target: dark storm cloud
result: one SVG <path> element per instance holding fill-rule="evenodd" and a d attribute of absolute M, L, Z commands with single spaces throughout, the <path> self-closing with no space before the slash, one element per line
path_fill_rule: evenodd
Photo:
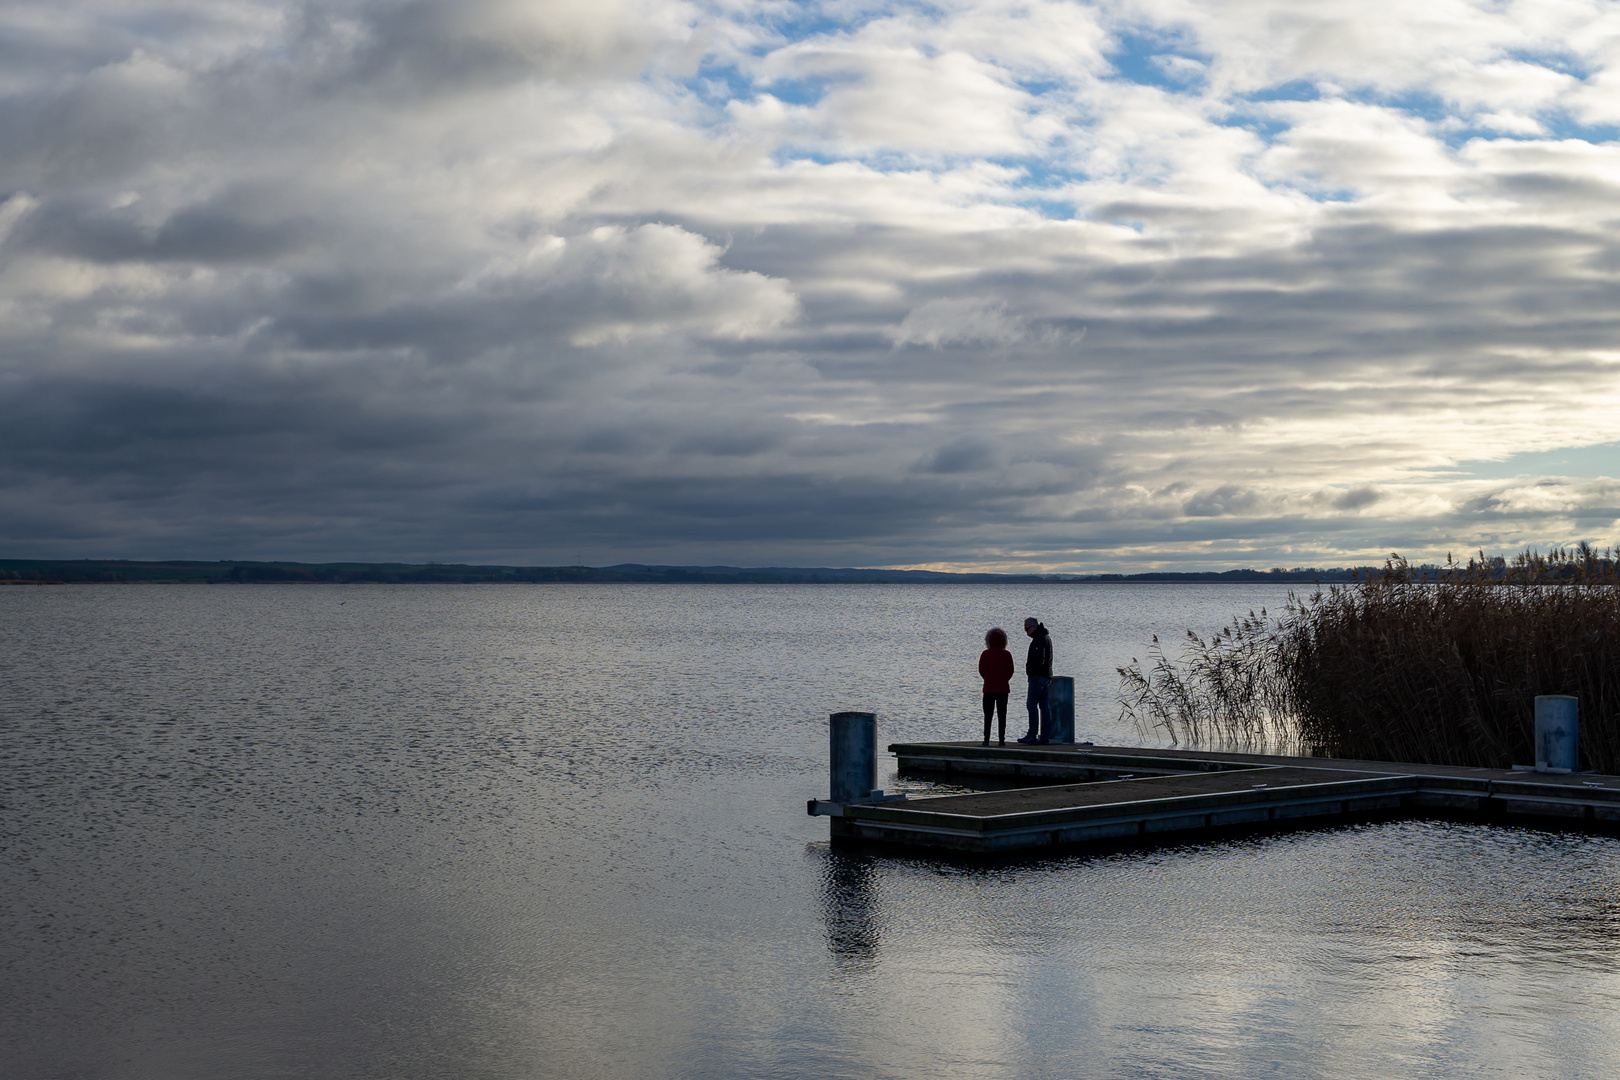
<path fill-rule="evenodd" d="M 1263 501 L 1256 493 L 1231 485 L 1222 485 L 1212 490 L 1200 493 L 1183 504 L 1182 513 L 1189 517 L 1221 517 L 1241 515 L 1253 510 Z"/>
<path fill-rule="evenodd" d="M 410 0 L 404 3 L 370 2 L 353 9 L 364 28 L 363 43 L 354 56 L 354 75 L 367 81 L 383 79 L 392 87 L 414 94 L 448 86 L 487 85 L 539 78 L 637 76 L 652 58 L 662 36 L 683 31 L 679 6 L 627 3 L 534 5 L 496 0 Z M 330 33 L 329 15 L 306 9 L 305 39 L 320 42 Z"/>
<path fill-rule="evenodd" d="M 917 466 L 921 471 L 945 474 L 975 472 L 994 467 L 999 464 L 1000 458 L 994 443 L 983 437 L 968 435 L 956 439 L 940 448 Z"/>
<path fill-rule="evenodd" d="M 7 243 L 13 251 L 39 251 L 101 263 L 191 261 L 211 263 L 254 262 L 278 257 L 297 248 L 312 229 L 310 221 L 256 220 L 221 199 L 209 205 L 186 206 L 158 223 L 146 224 L 130 213 L 64 200 L 43 204 L 20 218 Z"/>
<path fill-rule="evenodd" d="M 1369 486 L 1363 486 L 1345 492 L 1332 499 L 1332 505 L 1337 509 L 1354 511 L 1363 509 L 1377 502 L 1383 496 L 1378 490 Z"/>

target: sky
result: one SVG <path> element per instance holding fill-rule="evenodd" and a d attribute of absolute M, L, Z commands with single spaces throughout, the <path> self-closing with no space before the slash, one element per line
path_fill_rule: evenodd
<path fill-rule="evenodd" d="M 1060 572 L 1339 565 L 1620 539 L 1620 3 L 1602 1 L 1168 0 L 887 3 L 632 0 L 10 1 L 0 8 L 0 556 L 870 566 Z"/>

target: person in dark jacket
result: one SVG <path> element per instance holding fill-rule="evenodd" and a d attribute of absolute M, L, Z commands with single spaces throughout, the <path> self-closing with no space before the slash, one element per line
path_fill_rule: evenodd
<path fill-rule="evenodd" d="M 986 633 L 985 640 L 986 647 L 979 659 L 978 670 L 983 680 L 983 710 L 984 714 L 983 745 L 989 746 L 992 712 L 996 713 L 999 719 L 999 744 L 1005 745 L 1006 717 L 1011 678 L 1015 671 L 1014 661 L 1007 647 L 1008 639 L 1006 633 L 997 626 Z"/>
<path fill-rule="evenodd" d="M 1054 730 L 1048 693 L 1052 672 L 1052 643 L 1047 629 L 1035 617 L 1027 617 L 1024 622 L 1025 632 L 1031 639 L 1026 659 L 1026 673 L 1028 684 L 1026 702 L 1029 718 L 1029 732 L 1017 741 L 1021 743 L 1049 744 Z"/>

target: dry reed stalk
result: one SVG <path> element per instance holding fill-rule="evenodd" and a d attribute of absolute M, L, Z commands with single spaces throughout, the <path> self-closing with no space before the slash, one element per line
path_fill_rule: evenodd
<path fill-rule="evenodd" d="M 1290 601 L 1282 616 L 1251 613 L 1207 640 L 1190 632 L 1179 658 L 1169 658 L 1155 637 L 1145 667 L 1139 660 L 1120 670 L 1122 712 L 1146 734 L 1162 729 L 1175 744 L 1309 751 L 1363 759 L 1500 767 L 1533 760 L 1533 699 L 1537 694 L 1566 693 L 1580 697 L 1582 765 L 1603 772 L 1620 772 L 1620 582 L 1614 554 L 1582 546 L 1572 551 L 1526 552 L 1512 560 L 1476 558 L 1464 566 L 1451 563 L 1428 578 L 1394 556 L 1379 576 Z"/>

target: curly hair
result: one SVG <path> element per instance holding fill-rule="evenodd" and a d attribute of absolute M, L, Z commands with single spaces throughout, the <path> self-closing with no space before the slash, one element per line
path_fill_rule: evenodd
<path fill-rule="evenodd" d="M 987 632 L 985 636 L 985 642 L 988 648 L 1006 648 L 1008 640 L 1007 636 L 1004 630 L 999 627 L 994 627 Z"/>

